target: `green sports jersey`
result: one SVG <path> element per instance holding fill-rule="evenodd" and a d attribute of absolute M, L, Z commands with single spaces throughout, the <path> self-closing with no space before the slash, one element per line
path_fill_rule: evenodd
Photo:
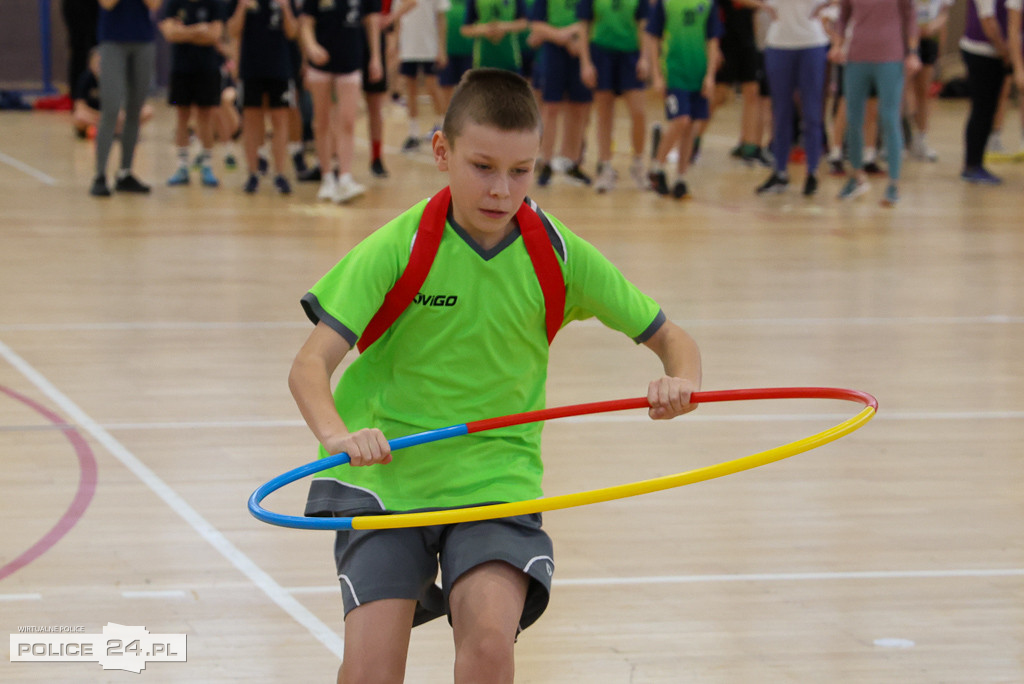
<path fill-rule="evenodd" d="M 350 430 L 379 427 L 389 439 L 476 420 L 543 408 L 549 351 L 543 293 L 518 229 L 493 250 L 483 251 L 449 218 L 435 259 L 419 294 L 388 330 L 344 371 L 335 392 L 336 408 Z M 315 478 L 306 513 L 342 512 L 353 493 L 376 501 L 375 508 L 396 511 L 525 500 L 542 496 L 541 424 L 503 428 L 395 451 L 392 464 L 363 467 L 338 466 Z M 348 253 L 302 300 L 311 320 L 325 322 L 353 344 L 407 264 L 425 200 L 372 234 Z M 638 341 L 646 340 L 665 320 L 657 304 L 631 284 L 597 250 L 549 216 L 548 231 L 557 252 L 566 287 L 565 322 L 592 317 Z"/>
<path fill-rule="evenodd" d="M 639 48 L 638 26 L 637 14 L 645 14 L 639 4 L 649 2 L 649 0 L 593 0 L 593 15 L 590 38 L 591 42 L 603 48 L 624 52 L 636 52 Z"/>
<path fill-rule="evenodd" d="M 667 88 L 700 92 L 708 67 L 706 48 L 709 33 L 713 36 L 716 32 L 714 28 L 709 29 L 709 22 L 717 27 L 717 17 L 712 17 L 712 12 L 718 12 L 715 4 L 706 0 L 659 0 L 651 12 L 658 13 L 663 11 L 663 15 L 652 19 L 652 24 L 663 18 L 664 28 L 662 55 L 662 68 L 665 75 Z"/>
<path fill-rule="evenodd" d="M 576 11 L 577 0 L 547 0 L 546 4 L 547 8 L 547 14 L 546 23 L 557 28 L 563 28 L 571 25 L 577 22 Z"/>
<path fill-rule="evenodd" d="M 522 69 L 522 54 L 518 34 L 507 33 L 496 43 L 486 38 L 476 38 L 473 42 L 473 68 L 488 67 L 510 70 L 519 73 Z M 475 23 L 510 22 L 525 16 L 521 9 L 521 1 L 501 0 L 469 0 L 472 12 L 469 16 L 475 16 Z"/>
<path fill-rule="evenodd" d="M 461 34 L 460 29 L 464 24 L 466 12 L 466 0 L 451 0 L 449 9 L 446 14 L 447 22 L 447 31 L 446 36 L 447 52 L 448 56 L 471 56 L 473 49 L 473 41 Z"/>

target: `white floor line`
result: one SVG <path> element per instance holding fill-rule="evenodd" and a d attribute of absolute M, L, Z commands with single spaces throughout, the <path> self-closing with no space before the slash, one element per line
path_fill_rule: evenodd
<path fill-rule="evenodd" d="M 58 184 L 57 180 L 51 176 L 21 161 L 0 151 L 0 161 L 15 169 L 40 181 L 47 185 L 54 186 Z"/>
<path fill-rule="evenodd" d="M 268 574 L 242 552 L 141 461 L 50 382 L 4 343 L 0 341 L 0 355 L 61 409 L 71 421 L 87 432 L 145 484 L 202 537 L 283 610 L 303 626 L 339 659 L 343 657 L 344 643 L 339 636 L 285 590 Z"/>
<path fill-rule="evenodd" d="M 968 569 L 896 571 L 816 572 L 697 575 L 579 578 L 553 579 L 553 585 L 569 587 L 604 587 L 628 585 L 660 585 L 701 583 L 762 582 L 783 582 L 851 580 L 938 579 L 1024 577 L 1024 569 L 1010 568 L 1006 569 Z M 284 590 L 294 595 L 307 595 L 340 593 L 339 585 L 322 585 L 320 586 L 288 587 Z"/>
<path fill-rule="evenodd" d="M 31 600 L 42 600 L 42 595 L 38 593 L 19 593 L 17 594 L 0 594 L 0 602 L 26 601 Z"/>
<path fill-rule="evenodd" d="M 185 598 L 187 594 L 184 590 L 148 590 L 146 591 L 122 591 L 121 593 L 124 598 L 164 599 L 177 598 Z"/>

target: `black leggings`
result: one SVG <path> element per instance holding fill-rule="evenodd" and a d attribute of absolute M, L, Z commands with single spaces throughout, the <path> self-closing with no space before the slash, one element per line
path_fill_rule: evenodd
<path fill-rule="evenodd" d="M 981 167 L 986 144 L 993 127 L 994 119 L 1007 70 L 1006 64 L 999 58 L 979 55 L 961 50 L 967 70 L 968 93 L 970 100 L 970 112 L 965 131 L 965 168 Z"/>

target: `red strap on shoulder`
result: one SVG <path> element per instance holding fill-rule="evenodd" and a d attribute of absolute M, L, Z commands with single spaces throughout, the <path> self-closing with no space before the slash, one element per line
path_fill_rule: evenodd
<path fill-rule="evenodd" d="M 391 326 L 414 299 L 425 281 L 435 258 L 444 232 L 451 195 L 450 188 L 446 187 L 428 201 L 421 218 L 407 267 L 386 296 L 380 308 L 367 325 L 356 345 L 362 353 Z M 545 320 L 548 342 L 552 342 L 563 322 L 565 302 L 565 286 L 559 262 L 543 224 L 537 213 L 524 202 L 516 214 L 518 225 L 543 293 L 546 309 Z"/>
<path fill-rule="evenodd" d="M 385 297 L 380 308 L 368 324 L 357 342 L 358 351 L 363 352 L 389 328 L 414 299 L 425 281 L 438 250 L 445 226 L 451 194 L 449 188 L 445 187 L 428 201 L 420 221 L 407 266 L 395 284 Z"/>
<path fill-rule="evenodd" d="M 544 296 L 546 310 L 545 319 L 548 342 L 551 343 L 562 326 L 565 306 L 565 285 L 559 262 L 540 217 L 525 201 L 517 212 L 516 216 L 525 245 L 533 265 Z"/>

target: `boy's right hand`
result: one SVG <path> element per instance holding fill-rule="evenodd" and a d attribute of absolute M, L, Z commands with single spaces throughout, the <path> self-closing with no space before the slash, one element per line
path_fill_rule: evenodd
<path fill-rule="evenodd" d="M 380 430 L 375 428 L 365 428 L 352 433 L 348 433 L 325 441 L 323 445 L 329 454 L 348 453 L 351 466 L 364 466 L 376 464 L 386 464 L 391 462 L 392 458 L 390 445 Z"/>

